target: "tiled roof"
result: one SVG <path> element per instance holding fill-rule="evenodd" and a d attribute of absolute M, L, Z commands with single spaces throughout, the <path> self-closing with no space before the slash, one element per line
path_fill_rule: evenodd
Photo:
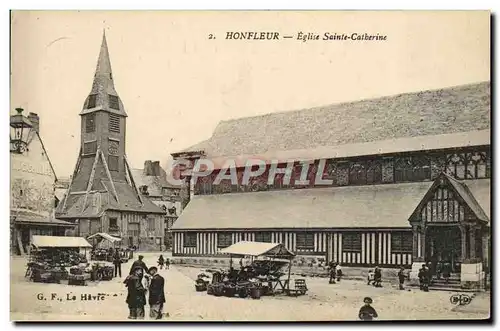
<path fill-rule="evenodd" d="M 404 94 L 354 102 L 343 103 L 310 109 L 275 113 L 220 122 L 216 128 L 211 138 L 184 150 L 184 152 L 204 150 L 208 158 L 220 156 L 253 155 L 276 151 L 311 149 L 323 146 L 335 146 L 400 138 L 485 130 L 490 129 L 490 82 L 482 83 Z"/>
<path fill-rule="evenodd" d="M 26 210 L 12 210 L 10 215 L 14 220 L 15 223 L 33 224 L 51 226 L 74 226 L 74 224 L 66 221 L 54 219 L 54 217 L 41 215 L 35 212 L 30 211 Z"/>
<path fill-rule="evenodd" d="M 407 220 L 433 183 L 432 182 L 411 183 L 325 188 L 303 189 L 272 191 L 238 194 L 206 195 L 194 196 L 174 225 L 173 230 L 191 229 L 262 229 L 285 228 L 405 228 L 410 226 Z"/>
<path fill-rule="evenodd" d="M 463 182 L 458 181 L 450 176 L 446 175 L 450 182 L 450 183 L 475 214 L 478 219 L 485 221 L 489 221 L 490 207 L 490 179 L 485 179 Z M 470 189 L 469 186 L 473 188 L 473 190 Z M 487 211 L 484 209 L 485 207 Z"/>
<path fill-rule="evenodd" d="M 114 182 L 114 186 L 119 200 L 117 201 L 112 190 L 111 182 L 102 180 L 102 184 L 105 190 L 100 192 L 92 192 L 88 194 L 85 206 L 83 206 L 85 199 L 85 194 L 69 194 L 67 204 L 68 210 L 64 212 L 61 211 L 63 203 L 58 206 L 57 217 L 62 218 L 100 217 L 102 213 L 106 210 L 133 211 L 131 212 L 164 214 L 163 210 L 154 204 L 145 197 L 142 197 L 142 204 L 133 189 L 128 183 L 120 182 Z"/>

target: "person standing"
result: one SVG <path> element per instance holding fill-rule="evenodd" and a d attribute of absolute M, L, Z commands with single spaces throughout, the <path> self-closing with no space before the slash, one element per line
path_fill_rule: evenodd
<path fill-rule="evenodd" d="M 343 274 L 340 264 L 337 264 L 336 268 L 337 282 L 340 282 L 341 278 L 342 278 Z"/>
<path fill-rule="evenodd" d="M 370 297 L 365 297 L 364 300 L 364 305 L 360 308 L 358 316 L 359 316 L 360 320 L 366 321 L 370 321 L 378 317 L 378 315 L 376 311 L 371 305 L 373 301 Z"/>
<path fill-rule="evenodd" d="M 163 255 L 160 255 L 158 260 L 157 262 L 160 269 L 161 270 L 162 270 L 165 263 L 165 261 Z"/>
<path fill-rule="evenodd" d="M 399 284 L 399 288 L 400 290 L 404 290 L 404 283 L 406 276 L 404 272 L 404 268 L 403 265 L 400 269 L 399 273 L 398 271 Z"/>
<path fill-rule="evenodd" d="M 167 258 L 165 264 L 166 269 L 169 269 L 171 262 L 169 258 Z"/>
<path fill-rule="evenodd" d="M 336 284 L 335 280 L 336 278 L 336 263 L 332 261 L 329 264 L 329 276 L 330 276 L 329 280 L 329 284 Z"/>
<path fill-rule="evenodd" d="M 146 299 L 145 295 L 147 290 L 144 287 L 141 280 L 142 278 L 143 269 L 140 267 L 134 267 L 130 275 L 126 278 L 124 282 L 126 286 L 128 291 L 126 301 L 128 305 L 129 311 L 129 319 L 144 319 L 145 313 L 144 308 L 146 304 Z"/>
<path fill-rule="evenodd" d="M 144 261 L 143 260 L 144 256 L 140 255 L 138 256 L 138 260 L 134 261 L 131 267 L 129 274 L 132 274 L 135 268 L 138 267 L 142 268 L 143 270 L 143 272 L 147 273 L 148 269 Z"/>
<path fill-rule="evenodd" d="M 380 268 L 377 267 L 379 266 L 376 266 L 374 272 L 374 286 L 377 287 L 382 287 L 381 283 L 382 281 L 382 276 Z"/>
<path fill-rule="evenodd" d="M 165 297 L 164 286 L 165 282 L 164 278 L 157 273 L 158 269 L 155 267 L 151 267 L 148 271 L 150 276 L 149 296 L 150 314 L 150 318 L 155 319 L 161 319 L 163 315 L 163 308 L 165 301 L 166 303 Z"/>
<path fill-rule="evenodd" d="M 114 271 L 114 277 L 116 277 L 119 275 L 120 279 L 122 277 L 122 273 L 121 268 L 122 261 L 121 259 L 120 252 L 117 250 L 116 250 L 113 257 Z"/>

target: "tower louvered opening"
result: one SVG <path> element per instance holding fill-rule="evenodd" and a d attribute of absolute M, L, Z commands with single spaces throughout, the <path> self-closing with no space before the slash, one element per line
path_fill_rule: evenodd
<path fill-rule="evenodd" d="M 120 133 L 120 118 L 118 115 L 114 114 L 109 114 L 109 131 L 111 132 Z"/>

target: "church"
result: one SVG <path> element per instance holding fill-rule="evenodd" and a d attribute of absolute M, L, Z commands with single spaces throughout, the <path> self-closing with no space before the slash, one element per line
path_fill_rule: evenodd
<path fill-rule="evenodd" d="M 449 261 L 465 287 L 480 284 L 490 260 L 490 182 L 491 174 L 490 115 L 490 82 L 472 84 L 331 105 L 312 109 L 275 113 L 220 122 L 209 139 L 172 155 L 174 159 L 186 161 L 192 165 L 198 160 L 210 160 L 216 167 L 210 176 L 200 177 L 192 184 L 193 168 L 184 171 L 187 187 L 194 187 L 194 195 L 172 229 L 174 236 L 173 256 L 221 256 L 218 251 L 239 241 L 279 242 L 300 256 L 313 256 L 355 267 L 411 268 L 413 276 L 425 261 Z M 246 159 L 261 159 L 268 165 L 263 174 L 245 185 L 242 180 Z M 233 160 L 239 182 L 214 180 L 227 160 Z M 290 182 L 285 182 L 281 173 L 270 181 L 268 175 L 272 165 L 285 169 L 291 163 L 293 168 Z M 302 161 L 308 161 L 312 164 L 306 175 L 310 183 L 302 184 Z M 329 186 L 316 184 L 316 178 L 331 181 Z"/>
<path fill-rule="evenodd" d="M 85 237 L 100 232 L 104 232 L 121 237 L 124 246 L 135 246 L 142 250 L 160 250 L 164 244 L 164 211 L 141 194 L 132 174 L 126 155 L 126 125 L 127 115 L 123 104 L 115 89 L 107 42 L 104 33 L 91 91 L 85 101 L 81 113 L 81 136 L 79 156 L 66 194 L 58 206 L 55 214 L 58 219 L 76 224 L 75 235 Z"/>

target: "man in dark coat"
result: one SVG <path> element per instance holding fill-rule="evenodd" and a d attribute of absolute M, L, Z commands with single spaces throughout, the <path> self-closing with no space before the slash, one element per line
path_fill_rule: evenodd
<path fill-rule="evenodd" d="M 149 289 L 150 318 L 155 319 L 161 319 L 163 314 L 162 312 L 165 301 L 166 303 L 165 297 L 164 286 L 165 282 L 164 278 L 157 273 L 157 267 L 151 267 L 148 272 L 151 277 Z"/>
<path fill-rule="evenodd" d="M 365 303 L 360 309 L 358 315 L 359 319 L 365 321 L 370 321 L 378 317 L 378 315 L 376 311 L 371 305 L 373 301 L 370 297 L 365 297 L 364 299 L 364 303 Z"/>
<path fill-rule="evenodd" d="M 146 304 L 146 290 L 142 284 L 141 280 L 143 271 L 141 267 L 135 267 L 132 271 L 131 275 L 126 278 L 124 282 L 126 285 L 128 292 L 126 302 L 129 308 L 129 319 L 144 319 L 145 314 L 144 307 Z"/>
<path fill-rule="evenodd" d="M 116 277 L 119 275 L 120 279 L 122 277 L 122 273 L 121 268 L 122 261 L 121 259 L 120 252 L 117 250 L 116 250 L 113 257 L 114 271 L 114 277 Z"/>
<path fill-rule="evenodd" d="M 139 255 L 138 258 L 138 260 L 134 261 L 131 267 L 129 275 L 130 274 L 132 274 L 134 269 L 137 267 L 139 267 L 143 269 L 143 272 L 148 272 L 148 269 L 146 265 L 143 260 L 144 257 L 141 255 Z"/>

